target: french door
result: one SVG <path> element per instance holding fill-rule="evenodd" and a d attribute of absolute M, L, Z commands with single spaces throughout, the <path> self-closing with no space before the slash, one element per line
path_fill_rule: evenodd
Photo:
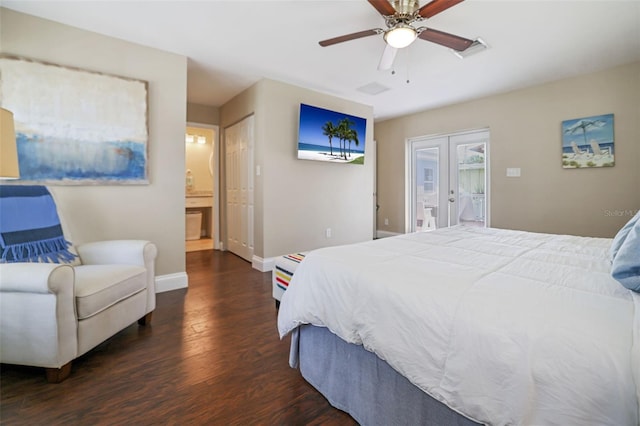
<path fill-rule="evenodd" d="M 460 224 L 475 226 L 488 226 L 488 164 L 489 130 L 479 130 L 442 136 L 413 138 L 407 141 L 407 197 L 406 232 L 424 231 Z"/>

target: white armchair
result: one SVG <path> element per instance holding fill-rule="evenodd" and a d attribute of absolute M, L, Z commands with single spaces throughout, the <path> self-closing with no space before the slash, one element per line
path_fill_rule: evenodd
<path fill-rule="evenodd" d="M 155 263 L 157 248 L 152 242 L 139 240 L 115 240 L 83 244 L 75 247 L 80 259 L 72 264 L 36 263 L 0 263 L 0 363 L 45 367 L 48 382 L 59 382 L 67 378 L 71 371 L 71 362 L 118 332 L 137 321 L 141 325 L 149 324 L 155 305 Z"/>

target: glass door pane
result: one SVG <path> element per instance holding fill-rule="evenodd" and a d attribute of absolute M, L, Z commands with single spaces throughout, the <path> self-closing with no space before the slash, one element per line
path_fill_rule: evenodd
<path fill-rule="evenodd" d="M 437 220 L 439 212 L 439 178 L 440 174 L 439 165 L 439 147 L 430 147 L 432 148 L 415 149 L 415 156 L 414 166 L 415 174 L 415 185 L 414 200 L 415 212 L 414 216 L 415 220 L 414 227 L 414 231 L 424 231 L 436 229 L 438 221 Z"/>
<path fill-rule="evenodd" d="M 485 195 L 486 183 L 486 143 L 481 139 L 468 143 L 455 143 L 451 148 L 452 155 L 450 167 L 451 172 L 450 198 L 451 224 L 459 224 L 475 226 L 486 226 L 486 208 Z"/>

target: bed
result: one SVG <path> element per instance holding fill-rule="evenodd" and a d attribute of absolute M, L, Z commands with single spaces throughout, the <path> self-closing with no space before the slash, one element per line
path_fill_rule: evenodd
<path fill-rule="evenodd" d="M 640 295 L 612 277 L 612 245 L 619 249 L 625 238 L 608 239 L 534 233 L 499 229 L 458 226 L 429 232 L 413 233 L 356 244 L 312 250 L 298 267 L 281 302 L 278 319 L 280 338 L 292 334 L 290 363 L 336 407 L 348 412 L 361 424 L 450 424 L 639 425 L 640 392 Z M 622 229 L 640 234 L 640 212 Z M 640 250 L 634 245 L 630 254 L 624 245 L 626 259 L 640 260 Z M 639 270 L 632 269 L 634 284 Z"/>

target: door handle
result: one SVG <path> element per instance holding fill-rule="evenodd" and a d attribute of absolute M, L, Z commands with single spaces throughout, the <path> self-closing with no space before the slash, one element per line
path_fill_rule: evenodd
<path fill-rule="evenodd" d="M 451 203 L 455 202 L 455 198 L 451 197 L 450 199 L 449 197 L 449 202 L 453 202 Z"/>

